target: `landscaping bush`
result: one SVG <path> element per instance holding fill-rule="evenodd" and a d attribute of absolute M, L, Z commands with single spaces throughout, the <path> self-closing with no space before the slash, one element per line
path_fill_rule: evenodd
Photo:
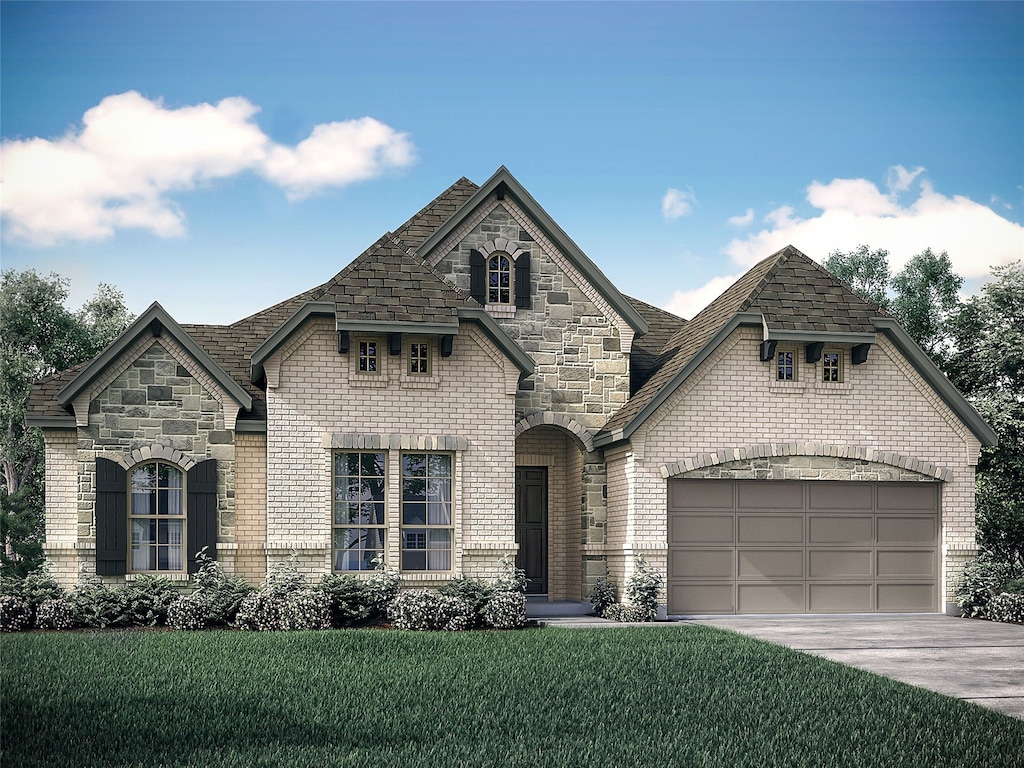
<path fill-rule="evenodd" d="M 438 591 L 443 595 L 463 600 L 472 605 L 475 618 L 474 625 L 479 625 L 483 620 L 483 616 L 488 602 L 494 593 L 494 585 L 484 580 L 462 575 L 441 586 Z"/>
<path fill-rule="evenodd" d="M 449 631 L 462 631 L 471 629 L 477 624 L 477 614 L 474 604 L 464 598 L 453 596 L 445 595 L 438 593 L 435 608 L 434 629 Z"/>
<path fill-rule="evenodd" d="M 497 629 L 512 629 L 524 626 L 527 620 L 526 607 L 526 597 L 522 591 L 494 591 L 484 608 L 483 617 L 485 623 Z"/>
<path fill-rule="evenodd" d="M 38 608 L 44 601 L 60 598 L 66 596 L 66 591 L 50 576 L 48 563 L 44 563 L 42 566 L 22 577 L 5 576 L 0 579 L 0 594 L 18 597 L 26 604 L 30 614 L 30 620 L 34 619 Z"/>
<path fill-rule="evenodd" d="M 231 577 L 225 574 L 220 563 L 208 556 L 205 546 L 196 556 L 197 570 L 193 578 L 195 587 L 193 593 L 200 597 L 207 610 L 205 620 L 208 625 L 229 625 L 233 624 L 242 602 L 254 589 L 240 576 Z"/>
<path fill-rule="evenodd" d="M 610 579 L 608 572 L 606 570 L 605 574 L 597 579 L 589 595 L 589 600 L 594 609 L 595 615 L 599 617 L 606 617 L 606 610 L 617 602 L 617 590 L 616 586 Z"/>
<path fill-rule="evenodd" d="M 421 631 L 426 631 L 434 629 L 439 593 L 426 590 L 410 590 L 397 595 L 391 602 L 388 609 L 388 614 L 393 626 L 398 629 Z"/>
<path fill-rule="evenodd" d="M 628 579 L 625 592 L 629 605 L 641 610 L 644 616 L 640 621 L 649 621 L 655 618 L 658 605 L 658 598 L 664 582 L 663 575 L 651 568 L 642 555 L 637 555 L 635 559 L 635 566 L 633 574 Z M 632 617 L 629 621 L 636 621 Z"/>
<path fill-rule="evenodd" d="M 650 621 L 653 618 L 648 608 L 631 605 L 617 604 L 609 605 L 604 614 L 604 617 L 615 621 L 627 623 L 637 623 Z"/>
<path fill-rule="evenodd" d="M 72 600 L 66 596 L 56 598 L 43 601 L 38 607 L 36 613 L 36 626 L 42 629 L 55 630 L 65 630 L 75 627 L 77 620 L 77 609 Z"/>
<path fill-rule="evenodd" d="M 76 610 L 76 623 L 86 627 L 99 628 L 126 626 L 130 624 L 131 615 L 126 604 L 123 588 L 113 588 L 104 584 L 97 576 L 86 577 L 73 594 L 72 600 Z"/>
<path fill-rule="evenodd" d="M 397 569 L 385 564 L 382 558 L 378 557 L 375 561 L 377 569 L 372 578 L 366 582 L 367 605 L 370 610 L 370 619 L 382 618 L 388 615 L 390 605 L 399 593 L 401 585 L 401 576 Z"/>
<path fill-rule="evenodd" d="M 29 606 L 22 598 L 9 594 L 0 596 L 0 632 L 17 632 L 29 626 L 31 622 L 31 611 Z"/>
<path fill-rule="evenodd" d="M 167 615 L 167 624 L 176 630 L 197 630 L 204 629 L 207 625 L 210 608 L 203 596 L 197 593 L 182 596 L 170 605 Z"/>
<path fill-rule="evenodd" d="M 166 623 L 169 606 L 181 596 L 179 591 L 167 577 L 142 574 L 133 581 L 122 587 L 114 588 L 120 595 L 124 612 L 125 623 L 129 626 L 151 626 L 162 625 Z"/>
<path fill-rule="evenodd" d="M 1003 593 L 992 597 L 985 609 L 985 617 L 993 621 L 1024 624 L 1024 594 Z"/>
<path fill-rule="evenodd" d="M 993 597 L 1003 592 L 1004 585 L 1008 582 L 1013 574 L 1012 568 L 1009 564 L 996 560 L 990 555 L 986 553 L 969 562 L 965 567 L 963 574 L 956 587 L 954 599 L 959 606 L 964 617 L 975 618 L 984 617 L 986 607 Z"/>
<path fill-rule="evenodd" d="M 281 618 L 282 598 L 265 590 L 258 590 L 250 593 L 243 599 L 236 616 L 236 625 L 242 630 L 263 631 L 281 629 Z"/>
<path fill-rule="evenodd" d="M 1024 579 L 1011 579 L 1004 584 L 1003 589 L 1003 593 L 1014 594 L 1024 594 Z"/>
<path fill-rule="evenodd" d="M 329 603 L 331 625 L 338 628 L 354 626 L 369 619 L 374 610 L 367 582 L 346 574 L 330 574 L 322 577 L 316 588 L 326 595 Z"/>
<path fill-rule="evenodd" d="M 289 592 L 284 599 L 280 614 L 281 628 L 287 630 L 326 629 L 331 628 L 331 613 L 330 598 L 322 591 L 315 589 L 305 588 Z"/>

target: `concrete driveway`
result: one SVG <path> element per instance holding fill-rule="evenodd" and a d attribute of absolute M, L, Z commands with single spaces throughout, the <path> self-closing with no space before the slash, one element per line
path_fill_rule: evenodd
<path fill-rule="evenodd" d="M 694 618 L 689 621 L 731 630 L 792 648 L 990 708 L 1024 720 L 1024 626 L 955 618 L 935 614 L 915 615 L 829 616 L 742 616 Z"/>

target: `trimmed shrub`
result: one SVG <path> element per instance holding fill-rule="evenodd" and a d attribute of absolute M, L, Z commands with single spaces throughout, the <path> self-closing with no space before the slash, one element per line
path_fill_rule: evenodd
<path fill-rule="evenodd" d="M 399 593 L 401 585 L 401 576 L 397 569 L 387 565 L 378 557 L 376 561 L 377 569 L 372 578 L 365 582 L 366 586 L 367 606 L 370 610 L 370 618 L 382 618 L 389 615 L 390 606 Z"/>
<path fill-rule="evenodd" d="M 391 602 L 388 609 L 388 614 L 393 626 L 398 629 L 421 631 L 433 630 L 436 616 L 436 605 L 439 594 L 428 590 L 410 590 L 398 594 Z"/>
<path fill-rule="evenodd" d="M 180 598 L 181 594 L 167 577 L 142 574 L 125 586 L 116 589 L 122 602 L 126 624 L 132 626 L 153 626 L 165 624 L 167 620 L 167 613 L 171 604 Z"/>
<path fill-rule="evenodd" d="M 497 629 L 512 629 L 525 626 L 527 618 L 525 593 L 518 591 L 506 591 L 493 592 L 484 609 L 483 616 L 485 623 Z"/>
<path fill-rule="evenodd" d="M 211 625 L 229 625 L 234 622 L 240 606 L 245 597 L 253 591 L 253 587 L 247 584 L 241 576 L 230 577 L 225 574 L 220 563 L 209 557 L 205 546 L 195 557 L 198 568 L 193 578 L 195 587 L 193 594 L 200 596 L 207 608 L 206 622 Z"/>
<path fill-rule="evenodd" d="M 463 600 L 472 606 L 474 617 L 474 625 L 479 625 L 483 620 L 483 615 L 487 605 L 494 593 L 494 585 L 480 579 L 471 578 L 463 575 L 439 587 L 438 591 L 442 595 Z"/>
<path fill-rule="evenodd" d="M 1003 593 L 1014 594 L 1024 594 L 1024 579 L 1011 579 L 1004 584 L 1003 589 Z"/>
<path fill-rule="evenodd" d="M 328 629 L 331 627 L 331 616 L 330 599 L 323 591 L 307 588 L 290 592 L 284 599 L 281 609 L 281 628 L 287 630 Z"/>
<path fill-rule="evenodd" d="M 604 617 L 616 621 L 626 623 L 637 623 L 650 621 L 652 617 L 648 609 L 642 607 L 630 605 L 625 605 L 616 603 L 609 606 L 605 609 Z"/>
<path fill-rule="evenodd" d="M 329 602 L 331 625 L 335 627 L 349 627 L 368 620 L 375 609 L 370 605 L 373 601 L 369 593 L 368 583 L 351 575 L 343 574 L 330 574 L 322 577 L 316 588 L 326 595 Z"/>
<path fill-rule="evenodd" d="M 177 630 L 200 630 L 206 627 L 210 610 L 209 606 L 203 596 L 197 593 L 193 593 L 179 598 L 170 605 L 167 615 L 167 624 Z"/>
<path fill-rule="evenodd" d="M 992 621 L 1024 624 L 1024 594 L 1016 593 L 1003 593 L 992 597 L 986 607 L 985 616 Z"/>
<path fill-rule="evenodd" d="M 31 622 L 31 611 L 29 606 L 22 598 L 8 594 L 0 597 L 0 632 L 14 632 L 19 631 L 29 626 Z"/>
<path fill-rule="evenodd" d="M 645 617 L 640 621 L 648 621 L 653 620 L 657 612 L 659 594 L 664 584 L 664 578 L 662 574 L 651 568 L 642 555 L 637 555 L 635 559 L 635 566 L 634 571 L 627 582 L 625 593 L 629 604 L 644 611 Z"/>
<path fill-rule="evenodd" d="M 131 617 L 126 607 L 124 590 L 112 588 L 102 583 L 98 577 L 92 576 L 83 581 L 72 595 L 72 600 L 76 610 L 76 621 L 84 627 L 98 628 L 129 626 Z"/>
<path fill-rule="evenodd" d="M 608 572 L 606 570 L 605 574 L 597 579 L 589 595 L 589 600 L 594 609 L 594 613 L 599 617 L 606 617 L 606 610 L 617 602 L 617 587 L 610 579 Z"/>
<path fill-rule="evenodd" d="M 76 607 L 70 598 L 62 596 L 58 598 L 46 600 L 39 605 L 36 612 L 36 626 L 42 629 L 53 630 L 65 630 L 75 627 L 77 620 L 77 612 Z"/>
<path fill-rule="evenodd" d="M 524 570 L 516 567 L 512 558 L 506 554 L 501 558 L 500 562 L 501 570 L 499 575 L 492 584 L 492 592 L 519 592 L 525 594 L 528 581 Z"/>
<path fill-rule="evenodd" d="M 236 625 L 242 630 L 263 631 L 281 629 L 282 598 L 263 589 L 249 593 L 243 600 L 236 615 Z"/>
<path fill-rule="evenodd" d="M 268 572 L 264 588 L 266 592 L 282 597 L 293 592 L 307 588 L 306 576 L 298 570 L 298 553 L 293 549 L 288 558 L 273 564 Z"/>
<path fill-rule="evenodd" d="M 44 601 L 65 597 L 67 593 L 64 588 L 60 585 L 50 576 L 48 563 L 44 563 L 42 566 L 22 577 L 5 576 L 0 579 L 0 595 L 9 595 L 17 597 L 25 603 L 30 613 L 30 618 L 34 619 L 38 608 Z"/>
<path fill-rule="evenodd" d="M 959 606 L 964 616 L 970 618 L 984 617 L 986 607 L 994 596 L 1002 593 L 1004 585 L 1008 582 L 1013 574 L 1012 567 L 1008 564 L 994 559 L 987 553 L 968 563 L 955 589 L 954 599 Z"/>
<path fill-rule="evenodd" d="M 446 631 L 462 631 L 471 629 L 477 624 L 477 612 L 472 602 L 460 597 L 438 594 L 435 609 L 434 628 Z"/>

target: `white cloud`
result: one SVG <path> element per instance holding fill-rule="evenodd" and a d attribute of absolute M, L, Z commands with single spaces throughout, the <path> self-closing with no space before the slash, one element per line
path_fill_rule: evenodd
<path fill-rule="evenodd" d="M 676 291 L 663 308 L 667 311 L 691 320 L 695 315 L 739 279 L 740 275 L 729 275 L 714 278 L 704 285 L 696 289 L 688 291 Z"/>
<path fill-rule="evenodd" d="M 742 227 L 747 226 L 753 222 L 754 213 L 752 208 L 748 208 L 745 214 L 731 217 L 728 218 L 728 222 L 731 226 Z"/>
<path fill-rule="evenodd" d="M 407 136 L 369 117 L 315 126 L 309 138 L 292 148 L 276 144 L 253 121 L 260 109 L 242 97 L 229 97 L 217 103 L 170 108 L 133 91 L 107 97 L 84 114 L 81 127 L 56 140 L 37 138 L 2 141 L 3 189 L 0 211 L 6 221 L 4 237 L 43 247 L 70 240 L 108 239 L 120 227 L 144 228 L 161 237 L 178 236 L 185 232 L 185 216 L 169 195 L 251 170 L 284 188 L 290 200 L 301 198 L 328 187 L 339 187 L 412 163 L 413 147 Z"/>
<path fill-rule="evenodd" d="M 686 190 L 681 190 L 673 188 L 669 188 L 665 194 L 662 201 L 662 211 L 664 218 L 669 219 L 679 218 L 690 214 L 695 203 L 696 199 L 692 189 Z"/>
<path fill-rule="evenodd" d="M 834 250 L 850 251 L 862 244 L 890 251 L 890 267 L 895 273 L 914 255 L 929 247 L 936 251 L 947 251 L 956 272 L 968 279 L 986 276 L 991 266 L 1006 264 L 1024 257 L 1024 227 L 1001 216 L 988 207 L 961 195 L 948 197 L 935 191 L 927 179 L 919 178 L 924 169 L 909 172 L 897 165 L 888 174 L 890 194 L 883 194 L 875 184 L 865 179 L 836 179 L 826 184 L 814 181 L 807 189 L 807 201 L 821 212 L 811 218 L 799 218 L 791 206 L 778 207 L 764 218 L 769 227 L 743 238 L 733 239 L 724 250 L 737 265 L 748 267 L 790 243 L 813 258 L 823 260 Z M 899 192 L 908 193 L 906 203 L 896 199 Z"/>

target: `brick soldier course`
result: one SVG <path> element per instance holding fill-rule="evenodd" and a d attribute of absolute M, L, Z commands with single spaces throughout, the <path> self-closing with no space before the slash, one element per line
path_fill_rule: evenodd
<path fill-rule="evenodd" d="M 135 577 L 128 524 L 140 503 L 118 477 L 154 462 L 189 473 L 183 494 L 187 543 L 209 545 L 226 568 L 258 583 L 273 563 L 294 553 L 311 577 L 351 567 L 374 540 L 410 586 L 433 586 L 460 575 L 491 576 L 507 553 L 533 571 L 533 587 L 553 599 L 581 599 L 606 569 L 621 586 L 639 553 L 669 577 L 669 605 L 691 606 L 672 574 L 687 573 L 687 587 L 734 594 L 712 610 L 748 611 L 752 586 L 798 595 L 797 610 L 817 610 L 815 593 L 848 589 L 873 601 L 868 610 L 893 610 L 881 595 L 917 594 L 907 610 L 944 610 L 955 575 L 974 550 L 973 480 L 979 450 L 996 436 L 894 321 L 791 246 L 766 258 L 690 322 L 621 294 L 504 167 L 480 187 L 463 178 L 322 285 L 228 326 L 180 325 L 156 303 L 95 360 L 44 381 L 33 390 L 29 420 L 43 429 L 46 446 L 47 554 L 57 578 L 69 585 L 96 571 L 113 584 Z M 799 542 L 773 538 L 797 513 L 754 506 L 763 539 L 745 540 L 748 514 L 736 511 L 732 539 L 703 536 L 726 518 L 713 509 L 670 513 L 675 498 L 708 479 L 747 497 L 786 481 L 806 490 L 836 488 L 836 500 L 820 521 L 841 527 L 865 516 L 843 508 L 844 490 L 929 484 L 937 488 L 935 508 L 871 512 L 877 528 L 861 552 L 853 539 L 836 544 L 868 570 L 815 576 L 813 562 L 821 544 L 809 530 Z M 774 557 L 804 563 L 799 574 L 750 569 Z M 887 544 L 880 527 L 893 522 L 925 538 Z M 371 479 L 336 474 L 357 453 Z M 440 480 L 413 474 L 418 455 L 437 464 Z M 731 571 L 700 573 L 700 557 L 732 563 Z M 534 471 L 532 483 L 517 487 L 517 467 Z M 343 497 L 356 487 L 351 520 Z M 167 574 L 185 581 L 188 566 Z"/>

